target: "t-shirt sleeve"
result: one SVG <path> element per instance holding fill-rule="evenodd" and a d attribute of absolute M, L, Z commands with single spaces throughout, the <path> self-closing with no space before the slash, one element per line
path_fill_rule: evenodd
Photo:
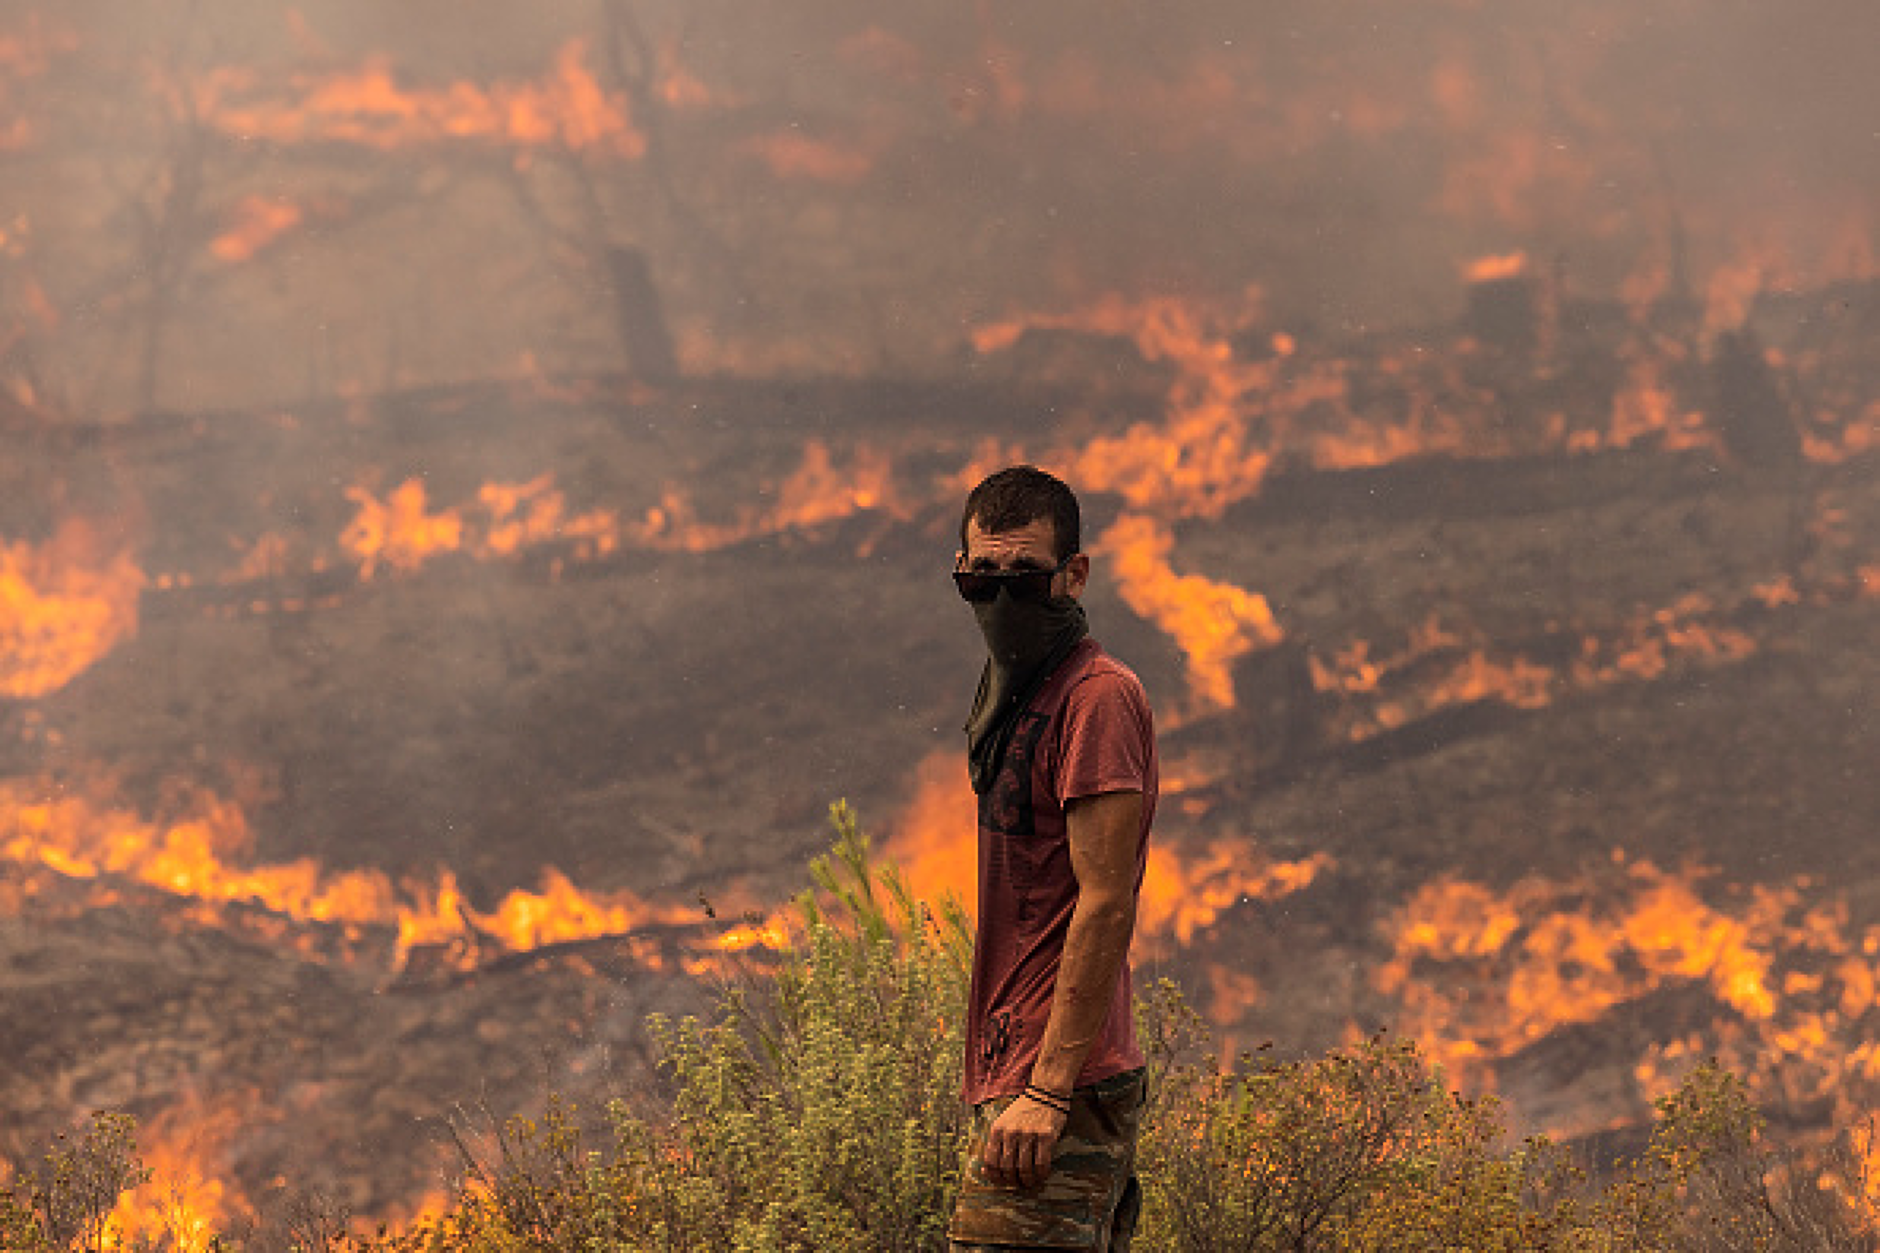
<path fill-rule="evenodd" d="M 1139 682 L 1128 674 L 1102 670 L 1078 682 L 1069 694 L 1064 710 L 1057 769 L 1058 796 L 1064 801 L 1112 792 L 1147 790 L 1150 781 L 1153 728 L 1148 702 Z"/>

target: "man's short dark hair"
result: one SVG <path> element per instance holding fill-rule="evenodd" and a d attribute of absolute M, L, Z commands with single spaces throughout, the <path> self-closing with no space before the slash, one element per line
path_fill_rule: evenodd
<path fill-rule="evenodd" d="M 961 550 L 965 552 L 967 524 L 976 521 L 982 533 L 997 534 L 1019 529 L 1040 518 L 1049 519 L 1053 528 L 1057 561 L 1062 562 L 1081 550 L 1080 511 L 1076 496 L 1065 483 L 1048 473 L 1030 465 L 1016 465 L 996 472 L 985 479 L 968 494 L 961 520 L 960 537 Z"/>

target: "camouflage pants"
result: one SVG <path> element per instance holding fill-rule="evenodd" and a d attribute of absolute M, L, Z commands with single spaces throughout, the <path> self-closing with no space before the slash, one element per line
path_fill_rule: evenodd
<path fill-rule="evenodd" d="M 1074 1091 L 1068 1122 L 1055 1147 L 1050 1175 L 1035 1189 L 997 1186 L 987 1176 L 980 1158 L 990 1126 L 1015 1098 L 999 1098 L 974 1107 L 971 1148 L 949 1232 L 951 1253 L 989 1253 L 994 1250 L 1027 1249 L 1089 1250 L 1093 1253 L 1128 1253 L 1135 1229 L 1141 1199 L 1134 1171 L 1135 1147 L 1146 1089 L 1143 1071 L 1135 1070 Z"/>

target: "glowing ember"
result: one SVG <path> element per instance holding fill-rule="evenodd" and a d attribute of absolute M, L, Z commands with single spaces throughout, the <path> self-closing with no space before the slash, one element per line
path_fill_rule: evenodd
<path fill-rule="evenodd" d="M 1857 1164 L 1853 1179 L 1860 1193 L 1853 1198 L 1870 1227 L 1880 1228 L 1880 1119 L 1871 1116 L 1853 1127 L 1850 1133 L 1850 1149 Z"/>
<path fill-rule="evenodd" d="M 98 546 L 89 527 L 70 522 L 45 545 L 0 544 L 0 697 L 35 698 L 57 690 L 136 632 L 138 595 L 147 580 L 125 552 L 102 558 L 93 555 Z"/>
<path fill-rule="evenodd" d="M 1801 597 L 1791 576 L 1784 575 L 1767 583 L 1758 585 L 1752 589 L 1752 596 L 1766 607 L 1772 609 L 1801 604 Z"/>

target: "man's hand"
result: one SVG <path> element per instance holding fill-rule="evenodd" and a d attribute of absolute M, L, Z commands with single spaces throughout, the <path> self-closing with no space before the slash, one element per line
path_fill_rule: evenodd
<path fill-rule="evenodd" d="M 1035 1188 L 1049 1176 L 1055 1144 L 1067 1123 L 1067 1115 L 1021 1094 L 990 1127 L 982 1158 L 988 1176 L 995 1184 L 1005 1187 Z"/>

